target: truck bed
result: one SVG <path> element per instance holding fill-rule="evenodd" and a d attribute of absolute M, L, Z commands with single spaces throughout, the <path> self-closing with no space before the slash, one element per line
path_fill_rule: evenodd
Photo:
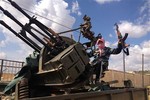
<path fill-rule="evenodd" d="M 60 95 L 54 96 L 40 97 L 34 98 L 30 98 L 30 100 L 148 100 L 147 89 L 145 88 L 126 88 L 124 89 L 117 89 L 104 91 L 90 92 L 76 93 L 70 94 Z"/>

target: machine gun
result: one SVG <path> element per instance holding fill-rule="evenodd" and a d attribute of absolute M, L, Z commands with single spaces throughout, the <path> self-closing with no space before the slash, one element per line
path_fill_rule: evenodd
<path fill-rule="evenodd" d="M 126 38 L 127 40 L 128 34 L 129 33 L 125 33 L 124 38 L 122 35 L 119 30 L 119 27 L 117 23 L 113 24 L 117 27 L 116 28 L 118 39 L 120 39 L 122 44 L 123 50 L 123 52 L 127 55 L 129 55 L 129 49 L 127 48 L 131 45 L 125 43 Z"/>
<path fill-rule="evenodd" d="M 8 25 L 2 20 L 0 20 L 0 24 L 1 24 L 8 29 L 28 45 L 35 50 L 34 54 L 26 58 L 26 63 L 23 67 L 17 74 L 12 82 L 10 82 L 3 92 L 6 94 L 10 94 L 10 93 L 15 91 L 18 97 L 16 98 L 21 99 L 25 98 L 34 97 L 48 95 L 54 91 L 58 91 L 67 89 L 68 88 L 72 88 L 77 87 L 82 84 L 89 78 L 91 74 L 90 70 L 89 57 L 86 52 L 84 46 L 80 43 L 78 43 L 72 39 L 67 37 L 60 36 L 51 29 L 46 26 L 39 21 L 37 20 L 35 16 L 31 17 L 24 11 L 21 7 L 11 0 L 8 0 L 14 8 L 15 8 L 19 11 L 26 17 L 29 19 L 29 23 L 27 23 L 24 25 L 11 14 L 11 13 L 0 6 L 0 10 L 8 17 L 21 27 L 21 31 L 17 32 Z M 34 42 L 33 39 L 27 35 L 27 33 L 34 38 Z M 31 26 L 34 24 L 35 27 Z M 42 38 L 38 37 L 41 36 Z"/>

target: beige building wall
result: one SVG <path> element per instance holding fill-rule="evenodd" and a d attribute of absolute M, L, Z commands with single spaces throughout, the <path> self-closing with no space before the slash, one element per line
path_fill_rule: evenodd
<path fill-rule="evenodd" d="M 114 84 L 111 85 L 113 86 L 120 87 L 124 86 L 124 80 L 131 80 L 134 87 L 142 87 L 144 82 L 144 88 L 145 87 L 150 85 L 150 75 L 144 75 L 144 81 L 143 83 L 142 80 L 142 74 L 128 73 L 126 71 L 125 75 L 124 72 L 120 71 L 112 70 L 108 70 L 110 71 L 106 71 L 105 77 L 100 80 L 103 80 L 107 82 L 115 80 L 118 80 L 118 83 Z"/>
<path fill-rule="evenodd" d="M 123 74 L 125 73 L 121 71 L 112 70 L 108 70 L 110 71 L 106 71 L 105 77 L 100 80 L 103 80 L 107 82 L 115 80 L 118 80 L 118 83 L 117 83 L 110 85 L 116 87 L 120 87 L 124 86 L 124 79 L 127 80 L 131 80 L 133 84 L 134 87 L 142 87 L 143 85 L 142 79 L 142 75 L 141 74 L 127 73 Z M 1 81 L 11 81 L 13 79 L 14 75 L 14 74 L 7 73 L 3 73 L 1 79 Z M 150 75 L 144 75 L 144 85 L 145 87 L 150 85 Z"/>
<path fill-rule="evenodd" d="M 1 79 L 1 81 L 11 81 L 13 79 L 14 75 L 15 74 L 7 73 L 3 73 Z"/>

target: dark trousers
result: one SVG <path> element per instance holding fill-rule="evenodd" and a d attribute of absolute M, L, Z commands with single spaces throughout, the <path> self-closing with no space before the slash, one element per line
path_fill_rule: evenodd
<path fill-rule="evenodd" d="M 100 76 L 101 68 L 101 62 L 97 64 L 96 65 L 95 71 L 96 77 L 96 81 L 98 81 Z"/>
<path fill-rule="evenodd" d="M 95 71 L 96 77 L 96 81 L 99 81 L 100 77 L 100 73 L 102 75 L 104 72 L 105 71 L 108 69 L 108 61 L 104 62 L 100 62 L 96 64 Z M 101 69 L 101 67 L 102 67 L 102 68 Z"/>

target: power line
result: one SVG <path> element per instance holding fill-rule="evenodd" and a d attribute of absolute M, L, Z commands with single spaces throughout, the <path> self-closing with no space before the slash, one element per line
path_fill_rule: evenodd
<path fill-rule="evenodd" d="M 28 10 L 24 8 L 21 8 L 24 10 L 38 16 L 45 19 L 53 22 L 57 24 L 66 28 L 71 29 L 71 28 L 62 24 L 52 20 L 48 18 L 38 14 Z"/>
<path fill-rule="evenodd" d="M 73 29 L 69 27 L 57 22 L 53 20 L 43 16 L 39 14 L 35 13 L 31 11 L 21 7 L 21 9 L 22 9 L 30 13 L 45 19 L 55 23 L 66 28 L 71 29 L 69 30 Z M 1 0 L 4 2 L 10 5 L 12 5 L 10 3 L 4 0 Z M 75 31 L 78 32 L 79 34 L 79 31 Z"/>
<path fill-rule="evenodd" d="M 64 22 L 64 20 L 62 20 L 61 16 L 56 15 L 52 15 L 50 16 L 60 18 L 58 19 Z M 66 18 L 65 17 L 66 20 L 65 19 L 65 23 L 66 21 L 67 20 L 68 22 L 72 22 Z M 42 8 L 36 7 L 37 8 L 40 10 Z M 40 12 L 36 9 L 35 8 L 36 12 Z"/>
<path fill-rule="evenodd" d="M 69 29 L 70 30 L 71 30 L 73 29 L 69 27 L 55 21 L 41 15 L 35 13 L 24 8 L 21 8 L 24 10 L 38 16 L 45 19 L 53 22 L 59 25 Z M 79 34 L 79 31 L 75 31 L 78 32 Z"/>

